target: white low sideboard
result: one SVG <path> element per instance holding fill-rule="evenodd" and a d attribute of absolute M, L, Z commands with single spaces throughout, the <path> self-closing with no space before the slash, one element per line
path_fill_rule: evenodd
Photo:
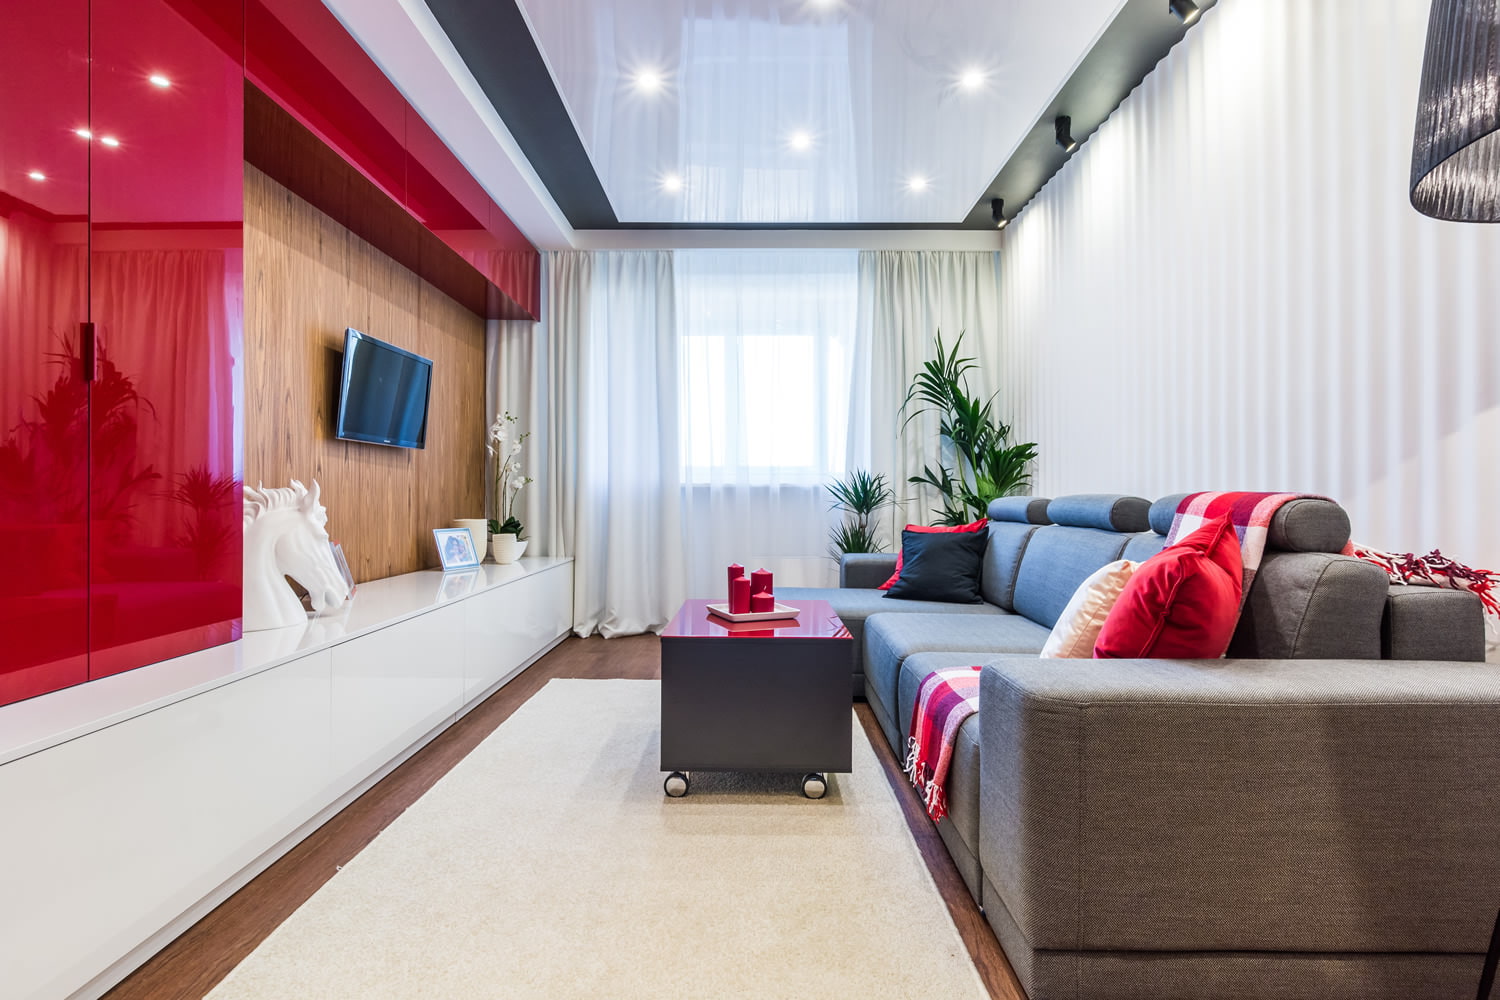
<path fill-rule="evenodd" d="M 416 573 L 363 584 L 347 606 L 304 627 L 253 633 L 233 643 L 0 708 L 0 993 L 7 997 L 97 997 L 564 637 L 572 623 L 572 560 L 530 557 L 508 566 L 486 564 L 465 574 Z"/>

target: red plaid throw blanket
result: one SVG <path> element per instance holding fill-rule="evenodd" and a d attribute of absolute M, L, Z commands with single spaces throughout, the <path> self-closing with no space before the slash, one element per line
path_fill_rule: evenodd
<path fill-rule="evenodd" d="M 913 713 L 904 770 L 924 799 L 929 815 L 935 822 L 947 814 L 944 789 L 958 730 L 966 719 L 978 710 L 981 667 L 975 666 L 942 669 L 929 674 L 922 681 Z"/>
<path fill-rule="evenodd" d="M 1188 495 L 1180 502 L 1165 543 L 1170 545 L 1193 532 L 1207 522 L 1228 514 L 1235 527 L 1240 544 L 1243 567 L 1242 606 L 1250 591 L 1251 584 L 1262 560 L 1271 521 L 1277 510 L 1288 501 L 1301 498 L 1328 499 L 1317 495 L 1295 493 L 1220 492 L 1202 492 Z M 1351 553 L 1350 547 L 1346 545 L 1345 554 Z"/>
<path fill-rule="evenodd" d="M 1427 555 L 1419 557 L 1412 553 L 1390 553 L 1354 543 L 1351 554 L 1382 568 L 1393 583 L 1429 586 L 1469 591 L 1478 595 L 1486 614 L 1492 621 L 1500 616 L 1500 598 L 1496 592 L 1500 585 L 1500 572 L 1473 568 L 1450 559 L 1435 549 Z"/>

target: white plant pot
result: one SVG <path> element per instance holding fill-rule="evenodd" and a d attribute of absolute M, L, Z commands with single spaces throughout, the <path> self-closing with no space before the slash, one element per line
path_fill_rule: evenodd
<path fill-rule="evenodd" d="M 453 527 L 466 529 L 470 532 L 475 552 L 480 560 L 484 558 L 488 536 L 488 520 L 482 519 L 456 519 L 451 522 Z"/>
<path fill-rule="evenodd" d="M 494 561 L 498 564 L 509 564 L 518 560 L 524 552 L 528 542 L 519 539 L 518 535 L 511 533 L 502 533 L 494 535 L 491 542 Z"/>

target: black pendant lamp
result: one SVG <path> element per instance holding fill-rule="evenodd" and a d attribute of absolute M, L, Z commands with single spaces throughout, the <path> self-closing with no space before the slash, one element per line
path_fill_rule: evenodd
<path fill-rule="evenodd" d="M 1410 193 L 1411 204 L 1422 214 L 1447 221 L 1500 222 L 1500 0 L 1432 0 L 1415 128 Z"/>

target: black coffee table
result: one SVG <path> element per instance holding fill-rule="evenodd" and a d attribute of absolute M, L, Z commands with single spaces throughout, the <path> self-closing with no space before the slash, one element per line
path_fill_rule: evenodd
<path fill-rule="evenodd" d="M 803 773 L 803 794 L 820 799 L 827 791 L 826 773 L 851 771 L 851 704 L 852 637 L 826 600 L 782 601 L 801 610 L 799 619 L 736 625 L 707 611 L 708 600 L 687 601 L 661 635 L 661 769 L 669 772 L 663 787 L 669 797 L 686 795 L 692 771 L 771 771 Z"/>

